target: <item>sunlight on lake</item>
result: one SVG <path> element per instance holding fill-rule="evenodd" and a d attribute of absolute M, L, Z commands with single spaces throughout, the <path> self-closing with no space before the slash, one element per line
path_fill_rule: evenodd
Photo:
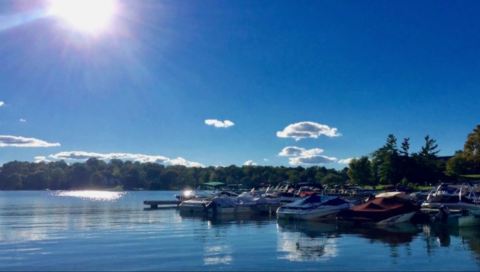
<path fill-rule="evenodd" d="M 88 200 L 101 201 L 112 201 L 116 200 L 120 198 L 126 194 L 125 192 L 100 191 L 93 190 L 81 190 L 77 191 L 61 191 L 54 193 L 54 195 L 62 197 L 72 197 L 84 199 Z"/>

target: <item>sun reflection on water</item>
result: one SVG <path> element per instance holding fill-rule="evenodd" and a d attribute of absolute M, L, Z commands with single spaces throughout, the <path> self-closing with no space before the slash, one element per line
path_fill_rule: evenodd
<path fill-rule="evenodd" d="M 79 198 L 87 200 L 100 201 L 114 201 L 122 197 L 127 193 L 123 192 L 105 191 L 90 190 L 80 190 L 76 191 L 59 191 L 55 193 L 54 194 L 54 195 L 62 197 L 72 197 Z"/>

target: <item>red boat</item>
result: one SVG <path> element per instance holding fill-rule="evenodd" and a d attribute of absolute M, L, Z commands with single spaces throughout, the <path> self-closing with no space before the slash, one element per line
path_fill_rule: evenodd
<path fill-rule="evenodd" d="M 412 201 L 406 198 L 404 194 L 396 194 L 389 193 L 380 195 L 369 201 L 363 204 L 357 205 L 347 210 L 340 212 L 338 216 L 340 219 L 351 220 L 359 222 L 373 222 L 379 224 L 392 224 L 410 221 L 414 214 L 419 210 L 419 206 L 415 205 Z"/>

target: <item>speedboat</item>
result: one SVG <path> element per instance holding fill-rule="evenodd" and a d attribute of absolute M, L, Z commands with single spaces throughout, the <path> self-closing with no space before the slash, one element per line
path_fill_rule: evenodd
<path fill-rule="evenodd" d="M 341 211 L 350 208 L 350 203 L 338 197 L 322 196 L 315 194 L 285 205 L 277 209 L 277 217 L 280 219 L 290 219 L 313 220 L 320 219 L 329 216 L 334 215 Z"/>
<path fill-rule="evenodd" d="M 421 205 L 422 209 L 427 211 L 430 210 L 437 210 L 442 207 L 446 207 L 452 210 L 467 210 L 471 213 L 476 215 L 480 215 L 480 195 L 477 191 L 477 187 L 467 184 L 456 185 L 448 184 L 440 184 L 437 188 L 429 193 L 426 200 Z"/>
<path fill-rule="evenodd" d="M 211 198 L 196 198 L 187 200 L 180 203 L 179 208 L 181 212 L 186 212 L 191 214 L 200 213 L 217 216 L 215 215 L 247 214 L 270 213 L 272 209 L 276 209 L 281 203 L 276 199 L 269 199 L 258 195 L 253 192 L 247 192 L 237 195 L 230 192 L 222 192 Z"/>
<path fill-rule="evenodd" d="M 178 206 L 181 213 L 188 214 L 205 214 L 207 211 L 207 204 L 208 206 L 211 201 L 209 199 L 203 198 L 195 198 L 187 200 L 181 202 Z"/>
<path fill-rule="evenodd" d="M 412 202 L 403 192 L 390 192 L 388 193 L 384 193 L 377 195 L 372 199 L 363 204 L 357 205 L 348 210 L 345 210 L 339 213 L 339 218 L 346 220 L 350 220 L 358 222 L 366 222 L 375 223 L 381 225 L 386 225 L 409 222 L 419 209 L 419 207 Z"/>

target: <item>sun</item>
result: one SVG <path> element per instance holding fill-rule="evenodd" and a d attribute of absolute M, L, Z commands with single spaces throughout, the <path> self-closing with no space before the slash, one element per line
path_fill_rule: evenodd
<path fill-rule="evenodd" d="M 108 29 L 118 10 L 118 4 L 116 0 L 50 0 L 49 5 L 49 12 L 51 15 L 61 19 L 76 30 L 86 33 L 97 34 Z"/>

